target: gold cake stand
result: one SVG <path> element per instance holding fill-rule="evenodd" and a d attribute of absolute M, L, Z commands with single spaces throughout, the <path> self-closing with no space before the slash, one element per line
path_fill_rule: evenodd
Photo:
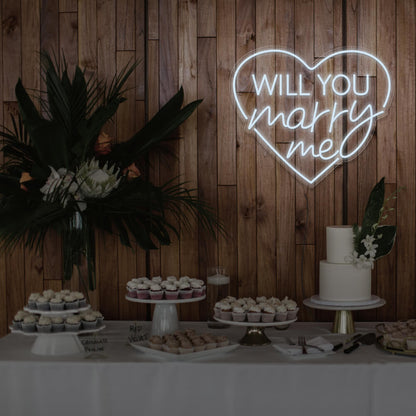
<path fill-rule="evenodd" d="M 332 333 L 345 334 L 351 334 L 355 332 L 354 322 L 352 312 L 354 311 L 375 309 L 384 306 L 386 302 L 385 300 L 373 295 L 369 301 L 351 302 L 332 302 L 321 300 L 318 295 L 316 295 L 303 301 L 304 305 L 314 309 L 335 311 L 335 316 L 332 329 Z"/>
<path fill-rule="evenodd" d="M 219 322 L 224 323 L 230 325 L 237 326 L 246 327 L 246 332 L 242 339 L 239 341 L 240 345 L 249 346 L 260 346 L 269 345 L 271 341 L 264 332 L 265 328 L 276 327 L 282 327 L 287 328 L 289 325 L 297 320 L 297 318 L 292 320 L 282 321 L 274 321 L 270 323 L 256 322 L 257 323 L 244 321 L 245 322 L 238 322 L 230 320 L 223 320 L 219 318 L 215 317 L 213 318 Z"/>

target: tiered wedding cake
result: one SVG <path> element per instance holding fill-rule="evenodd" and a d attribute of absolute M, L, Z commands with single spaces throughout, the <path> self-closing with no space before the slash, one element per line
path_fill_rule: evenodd
<path fill-rule="evenodd" d="M 351 226 L 329 226 L 326 228 L 327 246 L 327 260 L 320 260 L 319 295 L 320 299 L 327 301 L 341 302 L 356 301 L 363 301 L 371 299 L 371 267 L 365 267 L 360 268 L 347 260 L 352 256 L 353 248 L 353 230 Z"/>

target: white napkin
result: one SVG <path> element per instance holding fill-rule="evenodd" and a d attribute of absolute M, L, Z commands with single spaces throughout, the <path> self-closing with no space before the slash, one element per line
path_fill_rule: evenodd
<path fill-rule="evenodd" d="M 312 345 L 318 346 L 324 350 L 324 353 L 316 348 L 306 347 L 307 354 L 302 354 L 302 347 L 297 345 L 291 345 L 284 343 L 273 344 L 273 347 L 280 352 L 291 357 L 304 358 L 312 356 L 316 357 L 320 357 L 328 355 L 333 353 L 333 344 L 329 343 L 327 340 L 320 336 L 307 340 L 307 344 Z"/>

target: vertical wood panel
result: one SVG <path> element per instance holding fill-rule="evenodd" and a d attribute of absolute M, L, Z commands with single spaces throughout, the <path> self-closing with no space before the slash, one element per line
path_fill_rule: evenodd
<path fill-rule="evenodd" d="M 198 37 L 216 37 L 216 0 L 198 0 L 198 17 Z"/>
<path fill-rule="evenodd" d="M 59 11 L 62 12 L 76 12 L 78 4 L 77 6 L 78 1 L 76 0 L 59 0 Z"/>
<path fill-rule="evenodd" d="M 135 50 L 135 0 L 117 0 L 116 20 L 117 34 L 117 50 Z"/>
<path fill-rule="evenodd" d="M 57 57 L 61 54 L 65 55 L 65 59 L 68 64 L 68 73 L 70 78 L 72 78 L 74 71 L 74 65 L 78 65 L 78 17 L 77 13 L 59 13 L 59 51 L 55 53 Z"/>
<path fill-rule="evenodd" d="M 97 7 L 96 0 L 85 0 L 79 2 L 78 19 L 78 48 L 79 46 L 78 57 L 80 66 L 86 69 L 86 73 L 87 79 L 90 74 L 96 73 L 97 67 Z"/>
<path fill-rule="evenodd" d="M 229 93 L 231 72 L 235 64 L 235 42 L 236 38 L 235 29 L 235 17 L 236 13 L 234 1 L 226 0 L 217 0 L 217 89 L 218 93 L 217 102 L 217 112 L 218 118 L 217 122 L 218 136 L 218 185 L 236 185 L 236 144 L 235 137 L 236 133 L 235 118 L 235 106 Z"/>
<path fill-rule="evenodd" d="M 415 69 L 415 3 L 403 0 L 397 0 L 397 97 L 406 97 L 406 99 L 397 100 L 397 184 L 404 187 L 397 202 L 398 236 L 397 234 L 397 319 L 404 319 L 415 316 L 416 310 L 414 299 L 415 295 L 415 217 L 415 208 L 416 204 L 415 193 L 415 119 L 414 115 L 415 101 L 415 86 L 416 82 Z"/>
<path fill-rule="evenodd" d="M 136 100 L 145 100 L 145 82 L 146 54 L 146 41 L 145 37 L 146 25 L 145 4 L 145 0 L 136 0 L 136 14 L 135 27 L 136 31 L 135 48 L 137 65 L 136 72 Z"/>

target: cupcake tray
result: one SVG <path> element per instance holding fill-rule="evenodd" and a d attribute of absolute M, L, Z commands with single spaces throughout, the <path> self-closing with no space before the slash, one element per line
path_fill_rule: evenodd
<path fill-rule="evenodd" d="M 217 321 L 226 324 L 236 326 L 247 327 L 246 333 L 243 337 L 239 342 L 241 345 L 250 346 L 260 346 L 272 344 L 270 340 L 264 333 L 264 329 L 270 327 L 274 327 L 278 328 L 281 327 L 285 329 L 292 323 L 297 322 L 297 318 L 291 320 L 283 321 L 274 321 L 269 323 L 259 322 L 247 322 L 249 321 L 240 322 L 229 320 L 225 320 L 215 317 L 213 318 Z"/>
<path fill-rule="evenodd" d="M 50 317 L 51 316 L 63 316 L 77 313 L 89 310 L 92 307 L 89 305 L 86 306 L 81 308 L 71 309 L 65 309 L 61 311 L 57 311 L 47 310 L 43 311 L 38 309 L 32 309 L 28 307 L 27 306 L 23 308 L 26 311 L 33 314 L 41 315 Z"/>
<path fill-rule="evenodd" d="M 131 302 L 149 304 L 155 304 L 155 308 L 153 314 L 151 335 L 157 335 L 162 336 L 166 334 L 175 332 L 179 328 L 179 324 L 176 306 L 176 304 L 183 304 L 197 302 L 204 300 L 206 297 L 205 295 L 198 297 L 186 299 L 182 299 L 168 300 L 164 299 L 158 300 L 133 298 L 126 295 L 125 299 Z"/>
<path fill-rule="evenodd" d="M 31 353 L 38 355 L 46 355 L 53 356 L 75 354 L 85 352 L 84 348 L 78 337 L 78 335 L 98 332 L 104 329 L 106 325 L 102 325 L 97 328 L 91 329 L 84 329 L 77 331 L 66 331 L 45 333 L 35 332 L 25 332 L 21 330 L 17 330 L 10 327 L 12 333 L 28 336 L 35 336 L 36 339 L 31 349 Z"/>
<path fill-rule="evenodd" d="M 133 348 L 146 354 L 153 357 L 166 360 L 181 361 L 186 361 L 190 360 L 204 358 L 208 358 L 220 354 L 226 353 L 234 350 L 239 347 L 239 344 L 233 343 L 223 347 L 218 347 L 208 350 L 201 351 L 184 354 L 177 354 L 153 349 L 148 346 L 148 341 L 141 341 L 143 342 L 131 343 L 130 344 Z"/>

